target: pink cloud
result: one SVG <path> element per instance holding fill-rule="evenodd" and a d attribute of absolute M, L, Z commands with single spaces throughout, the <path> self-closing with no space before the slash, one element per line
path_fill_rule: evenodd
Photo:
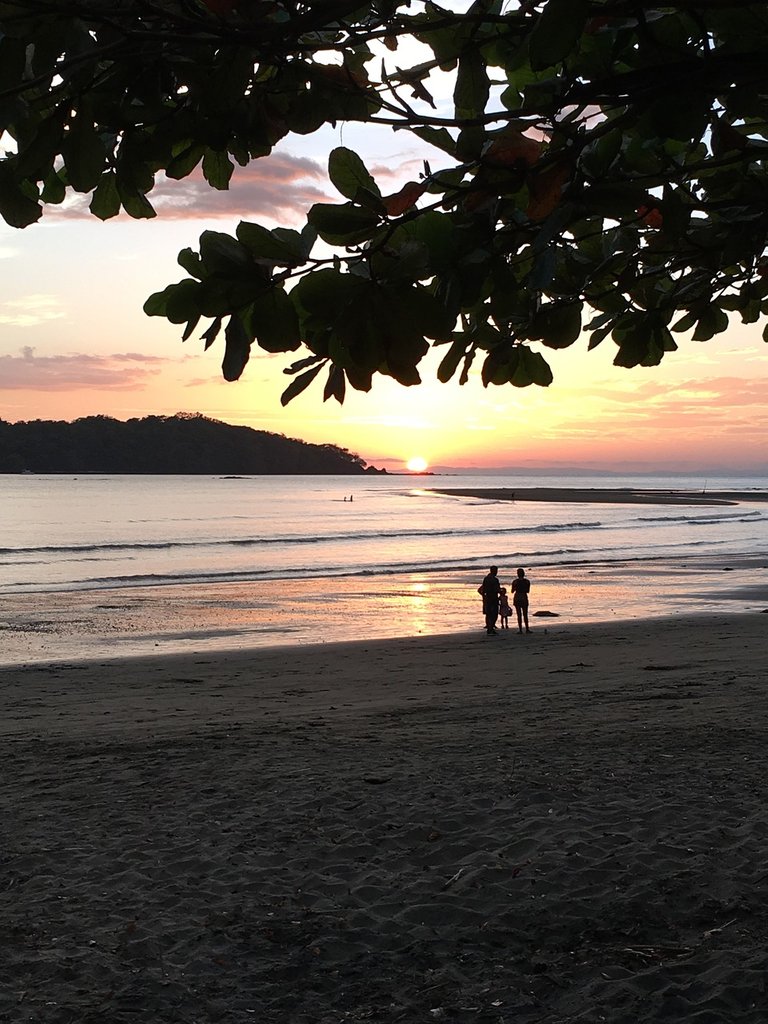
<path fill-rule="evenodd" d="M 199 167 L 187 178 L 177 181 L 160 176 L 155 187 L 148 197 L 159 217 L 166 219 L 208 219 L 212 218 L 273 219 L 294 222 L 302 220 L 312 203 L 335 201 L 324 167 L 313 160 L 284 153 L 275 154 L 253 161 L 246 167 L 235 166 L 229 189 L 225 191 L 214 190 L 205 181 Z M 90 217 L 90 196 L 76 196 L 61 207 L 48 207 L 44 216 L 74 218 Z"/>
<path fill-rule="evenodd" d="M 33 348 L 25 346 L 20 355 L 0 355 L 0 391 L 12 390 L 61 391 L 97 389 L 101 390 L 126 391 L 142 389 L 150 377 L 154 376 L 166 361 L 160 357 L 130 353 L 102 356 L 83 354 L 48 356 L 37 357 Z"/>

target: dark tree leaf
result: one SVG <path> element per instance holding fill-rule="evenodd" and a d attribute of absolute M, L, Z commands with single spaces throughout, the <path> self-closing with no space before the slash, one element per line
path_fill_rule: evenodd
<path fill-rule="evenodd" d="M 155 293 L 147 299 L 144 305 L 144 312 L 150 316 L 166 316 L 171 323 L 179 324 L 186 323 L 201 313 L 200 306 L 200 300 L 201 294 L 200 285 L 197 281 L 185 280 L 169 286 L 161 292 Z"/>
<path fill-rule="evenodd" d="M 61 150 L 65 163 L 69 182 L 76 191 L 83 193 L 92 191 L 100 181 L 106 160 L 106 147 L 90 120 L 84 114 L 80 114 L 71 125 L 61 145 Z"/>
<path fill-rule="evenodd" d="M 255 278 L 255 268 L 247 248 L 236 239 L 222 232 L 204 231 L 200 237 L 200 259 L 206 272 L 226 276 L 248 274 L 253 273 Z"/>
<path fill-rule="evenodd" d="M 92 196 L 90 207 L 91 212 L 102 221 L 116 216 L 120 211 L 121 205 L 116 182 L 116 175 L 112 170 L 103 174 Z"/>
<path fill-rule="evenodd" d="M 186 341 L 191 336 L 200 320 L 200 315 L 198 314 L 190 319 L 182 335 L 182 342 Z"/>
<path fill-rule="evenodd" d="M 45 178 L 43 188 L 41 194 L 41 201 L 45 204 L 50 204 L 57 205 L 63 202 L 66 197 L 66 187 L 61 174 L 52 169 Z"/>
<path fill-rule="evenodd" d="M 459 335 L 453 342 L 438 367 L 437 376 L 440 381 L 444 383 L 448 381 L 454 376 L 459 364 L 466 354 L 467 344 L 467 340 L 463 335 Z"/>
<path fill-rule="evenodd" d="M 187 271 L 190 275 L 198 280 L 203 280 L 206 276 L 206 272 L 201 259 L 200 255 L 188 247 L 178 254 L 177 261 L 182 268 Z"/>
<path fill-rule="evenodd" d="M 490 81 L 485 62 L 477 49 L 469 49 L 460 57 L 454 93 L 454 102 L 457 118 L 470 118 L 475 117 L 483 113 L 490 93 Z"/>
<path fill-rule="evenodd" d="M 201 339 L 204 340 L 204 350 L 208 350 L 216 339 L 220 331 L 222 324 L 222 318 L 217 316 L 210 325 L 201 335 Z"/>
<path fill-rule="evenodd" d="M 234 169 L 234 165 L 226 152 L 208 149 L 203 157 L 202 168 L 205 179 L 212 188 L 219 190 L 227 190 Z"/>
<path fill-rule="evenodd" d="M 54 167 L 56 155 L 63 152 L 64 128 L 65 116 L 63 111 L 56 109 L 51 115 L 40 120 L 34 133 L 29 138 L 20 140 L 18 156 L 13 159 L 17 180 L 30 177 L 42 177 L 48 174 Z"/>
<path fill-rule="evenodd" d="M 526 387 L 532 384 L 544 387 L 549 386 L 553 380 L 553 376 L 550 366 L 542 355 L 529 349 L 525 346 L 519 346 L 517 350 L 518 354 L 517 366 L 511 376 L 510 381 L 515 387 Z"/>
<path fill-rule="evenodd" d="M 281 396 L 281 405 L 286 406 L 290 401 L 301 393 L 311 384 L 322 368 L 323 363 L 320 363 L 300 375 L 293 380 L 283 392 Z"/>
<path fill-rule="evenodd" d="M 329 177 L 336 188 L 344 197 L 355 202 L 360 202 L 360 193 L 373 197 L 380 197 L 381 193 L 378 186 L 357 153 L 345 147 L 336 147 L 330 154 L 328 164 Z"/>
<path fill-rule="evenodd" d="M 716 305 L 711 305 L 698 317 L 698 323 L 693 335 L 693 340 L 698 341 L 705 341 L 710 339 L 717 334 L 727 330 L 729 321 L 726 313 Z"/>
<path fill-rule="evenodd" d="M 232 381 L 239 379 L 249 359 L 251 341 L 239 316 L 234 315 L 229 318 L 225 331 L 225 352 L 222 364 L 222 372 L 225 380 Z"/>
<path fill-rule="evenodd" d="M 122 206 L 131 217 L 135 219 L 150 219 L 156 217 L 156 212 L 150 202 L 142 192 L 121 184 L 119 174 L 116 180 L 117 184 L 117 190 Z"/>
<path fill-rule="evenodd" d="M 0 91 L 4 91 L 13 87 L 22 77 L 25 69 L 27 58 L 26 44 L 24 38 L 14 38 L 8 35 L 0 36 Z"/>
<path fill-rule="evenodd" d="M 169 162 L 165 172 L 167 177 L 177 180 L 187 177 L 200 162 L 206 151 L 205 146 L 190 140 Z"/>
<path fill-rule="evenodd" d="M 554 349 L 559 349 L 568 347 L 576 341 L 580 334 L 581 328 L 581 303 L 561 304 L 549 304 L 541 308 L 531 324 L 529 335 L 532 339 L 540 340 L 547 346 Z"/>
<path fill-rule="evenodd" d="M 563 60 L 570 53 L 584 28 L 589 12 L 588 3 L 584 0 L 547 0 L 543 9 L 530 36 L 529 43 L 530 64 L 534 71 L 545 69 Z"/>
<path fill-rule="evenodd" d="M 27 196 L 16 182 L 10 166 L 0 163 L 0 215 L 12 227 L 23 228 L 37 221 L 42 214 L 42 206 Z"/>
<path fill-rule="evenodd" d="M 348 203 L 343 205 L 316 204 L 309 210 L 308 221 L 324 241 L 330 244 L 353 245 L 370 239 L 380 222 L 380 216 L 373 210 Z"/>
<path fill-rule="evenodd" d="M 306 261 L 310 250 L 307 246 L 307 239 L 299 232 L 288 229 L 270 230 L 258 224 L 243 221 L 238 225 L 236 233 L 239 241 L 245 246 L 256 261 L 271 266 L 298 266 Z"/>
<path fill-rule="evenodd" d="M 456 155 L 456 142 L 446 128 L 415 127 L 412 132 L 424 141 L 448 154 L 453 157 Z"/>
<path fill-rule="evenodd" d="M 339 404 L 343 404 L 345 395 L 345 377 L 343 368 L 333 365 L 329 369 L 328 378 L 324 389 L 323 400 L 326 401 L 332 397 L 336 399 Z"/>
<path fill-rule="evenodd" d="M 276 353 L 296 350 L 300 345 L 299 321 L 294 305 L 281 287 L 273 287 L 263 293 L 251 303 L 245 316 L 260 348 L 268 352 Z"/>

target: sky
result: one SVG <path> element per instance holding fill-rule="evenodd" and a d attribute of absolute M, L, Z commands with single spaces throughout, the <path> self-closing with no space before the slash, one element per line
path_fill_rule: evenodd
<path fill-rule="evenodd" d="M 203 229 L 233 232 L 240 219 L 300 227 L 312 202 L 342 202 L 326 178 L 327 154 L 336 144 L 358 148 L 385 195 L 415 178 L 429 149 L 418 150 L 404 133 L 366 134 L 364 129 L 341 125 L 308 138 L 287 138 L 272 155 L 236 172 L 229 192 L 210 191 L 198 175 L 183 182 L 161 181 L 151 196 L 159 217 L 136 222 L 124 215 L 103 224 L 89 215 L 82 197 L 62 208 L 48 208 L 40 222 L 20 231 L 0 223 L 0 418 L 7 420 L 65 419 L 98 414 L 124 418 L 192 412 L 317 443 L 332 443 L 358 453 L 366 462 L 398 472 L 412 459 L 423 459 L 432 469 L 603 470 L 618 473 L 648 472 L 764 474 L 768 469 L 765 440 L 768 435 L 768 347 L 761 340 L 761 326 L 733 322 L 728 334 L 700 344 L 679 336 L 680 351 L 668 354 L 660 367 L 627 369 L 612 366 L 615 347 L 609 338 L 589 354 L 584 337 L 568 350 L 546 353 L 556 378 L 549 388 L 482 387 L 478 374 L 465 386 L 438 383 L 434 374 L 444 348 L 423 363 L 423 385 L 407 388 L 380 377 L 367 395 L 350 391 L 343 405 L 322 401 L 322 377 L 284 409 L 278 400 L 289 380 L 282 370 L 303 353 L 270 356 L 256 349 L 240 381 L 227 384 L 221 375 L 222 342 L 205 352 L 198 333 L 182 345 L 181 328 L 142 313 L 148 295 L 186 276 L 175 260 L 180 249 L 196 246 Z"/>

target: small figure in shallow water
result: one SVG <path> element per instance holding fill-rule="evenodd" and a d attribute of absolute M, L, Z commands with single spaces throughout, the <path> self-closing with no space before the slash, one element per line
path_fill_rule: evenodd
<path fill-rule="evenodd" d="M 531 633 L 528 622 L 528 614 L 530 585 L 530 580 L 526 577 L 524 568 L 517 568 L 517 578 L 512 582 L 513 602 L 517 614 L 518 628 L 519 632 L 523 633 L 523 623 L 525 624 L 525 633 Z"/>

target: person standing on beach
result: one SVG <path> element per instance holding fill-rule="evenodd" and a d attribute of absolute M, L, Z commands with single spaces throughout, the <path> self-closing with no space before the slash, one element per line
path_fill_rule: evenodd
<path fill-rule="evenodd" d="M 492 635 L 498 633 L 495 627 L 499 610 L 500 588 L 500 582 L 498 578 L 498 566 L 491 566 L 488 573 L 484 578 L 478 590 L 483 600 L 483 610 L 485 617 L 487 635 Z"/>
<path fill-rule="evenodd" d="M 529 579 L 526 577 L 524 568 L 517 568 L 517 578 L 512 582 L 513 602 L 517 615 L 518 627 L 519 632 L 523 633 L 523 621 L 525 626 L 525 633 L 531 633 L 528 622 L 529 593 L 531 584 Z"/>

